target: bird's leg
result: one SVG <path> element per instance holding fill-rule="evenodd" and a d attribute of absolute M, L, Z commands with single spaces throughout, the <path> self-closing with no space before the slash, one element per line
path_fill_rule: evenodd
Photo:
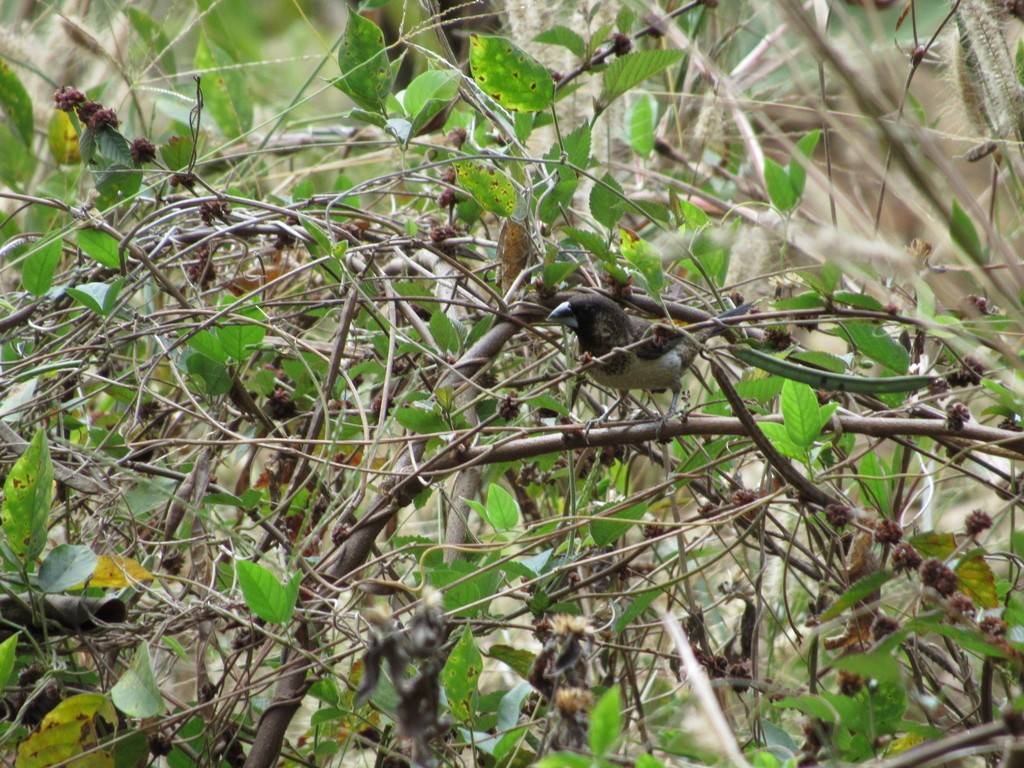
<path fill-rule="evenodd" d="M 605 409 L 601 416 L 588 421 L 584 433 L 584 439 L 586 441 L 590 431 L 594 426 L 602 424 L 609 419 L 612 414 L 625 400 L 628 394 L 623 394 L 609 407 Z"/>
<path fill-rule="evenodd" d="M 656 434 L 656 438 L 660 441 L 662 438 L 662 433 L 669 420 L 676 414 L 680 398 L 684 399 L 684 408 L 689 402 L 689 392 L 684 392 L 681 386 L 677 386 L 673 391 L 673 397 L 668 411 L 660 418 Z M 686 419 L 685 413 L 683 420 Z"/>

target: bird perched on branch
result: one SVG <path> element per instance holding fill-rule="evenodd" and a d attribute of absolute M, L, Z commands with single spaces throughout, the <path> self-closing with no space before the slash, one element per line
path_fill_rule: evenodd
<path fill-rule="evenodd" d="M 596 382 L 624 393 L 632 389 L 653 390 L 670 389 L 673 394 L 671 407 L 663 419 L 663 423 L 675 414 L 682 389 L 681 378 L 708 339 L 725 331 L 728 327 L 721 321 L 746 314 L 753 305 L 745 304 L 714 317 L 715 326 L 693 333 L 655 324 L 629 315 L 611 299 L 595 294 L 580 294 L 562 303 L 549 314 L 547 319 L 570 328 L 577 337 L 582 351 L 602 360 L 587 372 Z M 616 402 L 600 420 L 604 419 L 620 403 Z"/>

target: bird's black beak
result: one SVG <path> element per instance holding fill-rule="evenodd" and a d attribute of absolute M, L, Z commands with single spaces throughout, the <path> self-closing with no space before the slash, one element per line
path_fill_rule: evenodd
<path fill-rule="evenodd" d="M 565 301 L 558 306 L 548 315 L 547 320 L 553 322 L 563 325 L 573 330 L 578 330 L 578 322 L 569 301 Z"/>

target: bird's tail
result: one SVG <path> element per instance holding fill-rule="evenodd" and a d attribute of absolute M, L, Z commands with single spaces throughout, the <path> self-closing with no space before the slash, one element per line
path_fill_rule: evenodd
<path fill-rule="evenodd" d="M 723 312 L 711 320 L 718 326 L 708 332 L 707 339 L 725 332 L 730 326 L 721 322 L 723 320 L 744 315 L 748 313 L 756 304 L 753 302 L 749 302 Z"/>

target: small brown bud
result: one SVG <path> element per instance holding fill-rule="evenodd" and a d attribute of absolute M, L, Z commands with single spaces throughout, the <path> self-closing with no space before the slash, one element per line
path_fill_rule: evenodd
<path fill-rule="evenodd" d="M 919 571 L 923 585 L 933 589 L 944 597 L 949 597 L 954 594 L 958 586 L 958 577 L 948 566 L 936 559 L 929 559 L 922 564 Z"/>
<path fill-rule="evenodd" d="M 897 546 L 893 553 L 892 562 L 894 570 L 897 572 L 905 571 L 906 572 L 917 571 L 921 566 L 923 559 L 914 547 L 907 543 L 903 543 Z"/>
<path fill-rule="evenodd" d="M 903 537 L 903 532 L 902 528 L 897 522 L 890 520 L 879 520 L 875 527 L 874 538 L 877 543 L 888 545 L 894 545 L 899 543 Z"/>
<path fill-rule="evenodd" d="M 967 517 L 965 521 L 965 530 L 968 536 L 975 537 L 979 534 L 992 527 L 992 520 L 989 514 L 980 509 L 974 509 Z"/>

